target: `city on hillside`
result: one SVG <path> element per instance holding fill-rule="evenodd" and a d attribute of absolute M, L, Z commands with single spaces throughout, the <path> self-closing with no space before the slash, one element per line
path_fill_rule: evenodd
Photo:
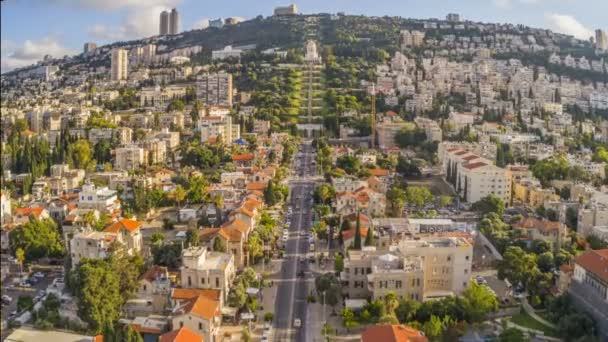
<path fill-rule="evenodd" d="M 1 340 L 6 341 L 126 341 L 130 342 L 315 341 L 411 342 L 432 341 L 608 341 L 608 31 L 598 28 L 586 39 L 531 26 L 470 20 L 460 13 L 440 13 L 429 19 L 332 13 L 302 14 L 296 4 L 276 7 L 270 16 L 210 18 L 191 31 L 181 27 L 188 9 L 178 6 L 154 13 L 155 35 L 135 40 L 89 41 L 75 55 L 46 56 L 33 64 L 2 71 L 1 82 Z M 4 13 L 17 4 L 2 3 Z"/>

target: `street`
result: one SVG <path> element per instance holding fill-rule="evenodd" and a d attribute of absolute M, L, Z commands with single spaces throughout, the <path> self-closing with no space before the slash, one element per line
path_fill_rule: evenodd
<path fill-rule="evenodd" d="M 288 204 L 293 210 L 293 215 L 289 223 L 289 237 L 285 245 L 285 257 L 281 262 L 280 271 L 276 280 L 278 285 L 275 306 L 275 341 L 307 341 L 307 326 L 306 318 L 308 293 L 314 288 L 306 278 L 309 277 L 307 255 L 309 251 L 308 234 L 311 228 L 312 208 L 311 194 L 314 189 L 314 181 L 293 179 L 290 183 L 291 193 L 290 200 Z M 294 175 L 301 177 L 314 176 L 315 169 L 312 163 L 314 157 L 311 144 L 303 143 L 299 149 L 303 156 L 300 162 L 296 162 L 294 169 Z M 295 320 L 300 320 L 301 324 L 299 328 L 294 326 Z"/>

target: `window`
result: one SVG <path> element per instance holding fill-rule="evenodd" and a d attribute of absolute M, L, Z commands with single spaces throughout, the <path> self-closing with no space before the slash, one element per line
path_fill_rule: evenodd
<path fill-rule="evenodd" d="M 146 291 L 147 291 L 147 285 L 144 284 L 143 286 L 143 290 Z"/>
<path fill-rule="evenodd" d="M 199 329 L 199 330 L 203 330 L 203 326 L 201 322 L 200 321 L 198 325 Z"/>
<path fill-rule="evenodd" d="M 468 269 L 464 269 L 464 274 L 468 274 Z"/>
<path fill-rule="evenodd" d="M 451 256 L 448 256 L 447 259 L 447 261 L 451 261 Z"/>
<path fill-rule="evenodd" d="M 398 280 L 396 281 L 395 282 L 395 287 L 399 289 L 400 288 L 402 288 L 402 281 Z"/>
<path fill-rule="evenodd" d="M 191 278 L 192 277 L 188 276 L 188 285 L 191 286 L 192 284 Z"/>
<path fill-rule="evenodd" d="M 180 321 L 180 328 L 184 326 L 184 325 L 183 321 Z"/>
<path fill-rule="evenodd" d="M 205 278 L 201 278 L 201 282 L 204 286 L 205 282 Z"/>
<path fill-rule="evenodd" d="M 354 271 L 354 275 L 358 275 L 358 268 L 355 268 Z"/>
<path fill-rule="evenodd" d="M 219 287 L 220 285 L 219 280 L 220 279 L 216 277 L 216 287 Z"/>
<path fill-rule="evenodd" d="M 467 255 L 465 258 L 465 260 L 467 260 L 468 261 L 470 257 Z"/>

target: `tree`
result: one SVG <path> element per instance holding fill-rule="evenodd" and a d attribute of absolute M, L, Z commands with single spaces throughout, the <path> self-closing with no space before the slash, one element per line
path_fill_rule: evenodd
<path fill-rule="evenodd" d="M 186 198 L 187 193 L 185 189 L 180 185 L 178 185 L 173 189 L 172 194 L 173 199 L 177 202 L 178 207 L 182 207 L 181 206 L 182 201 Z"/>
<path fill-rule="evenodd" d="M 19 249 L 23 250 L 25 256 L 25 260 L 32 261 L 47 257 L 62 257 L 64 253 L 64 248 L 61 242 L 62 240 L 57 224 L 51 219 L 47 219 L 39 220 L 31 218 L 29 222 L 16 229 L 13 229 L 10 233 L 10 238 L 11 250 L 16 251 Z"/>
<path fill-rule="evenodd" d="M 182 251 L 181 244 L 177 243 L 169 243 L 164 245 L 158 246 L 153 246 L 152 253 L 155 265 L 165 266 L 174 269 L 180 267 L 181 249 Z"/>
<path fill-rule="evenodd" d="M 208 186 L 207 181 L 204 177 L 200 176 L 190 178 L 190 185 L 187 194 L 188 201 L 191 203 L 202 203 L 206 200 L 208 196 L 208 192 L 207 187 Z"/>
<path fill-rule="evenodd" d="M 520 282 L 526 286 L 533 281 L 535 275 L 540 272 L 537 265 L 536 255 L 527 253 L 519 247 L 515 246 L 508 247 L 503 255 L 503 260 L 499 263 L 498 270 L 498 276 L 501 280 L 507 278 L 511 283 L 516 284 Z"/>
<path fill-rule="evenodd" d="M 20 275 L 22 275 L 23 271 L 23 264 L 25 260 L 25 253 L 23 249 L 19 247 L 19 248 L 16 249 L 15 254 L 16 258 L 19 263 L 20 267 Z"/>
<path fill-rule="evenodd" d="M 17 303 L 17 307 L 18 311 L 26 310 L 30 310 L 33 307 L 34 303 L 32 297 L 28 295 L 20 295 L 18 298 Z"/>
<path fill-rule="evenodd" d="M 440 196 L 439 201 L 439 206 L 444 207 L 446 207 L 452 205 L 453 201 L 453 199 L 451 196 L 447 196 L 443 195 L 445 196 Z"/>
<path fill-rule="evenodd" d="M 359 171 L 361 167 L 361 163 L 359 159 L 354 156 L 345 155 L 338 158 L 337 157 L 336 163 L 336 167 L 343 169 L 343 170 L 349 174 L 357 174 Z"/>
<path fill-rule="evenodd" d="M 392 215 L 399 218 L 402 214 L 406 199 L 406 195 L 404 191 L 400 188 L 396 186 L 392 186 L 387 193 L 387 198 L 390 204 L 392 210 Z"/>
<path fill-rule="evenodd" d="M 263 255 L 262 242 L 262 241 L 259 236 L 255 231 L 249 238 L 247 245 L 250 257 L 252 261 L 254 261 L 259 257 Z"/>
<path fill-rule="evenodd" d="M 186 235 L 186 243 L 188 247 L 195 247 L 199 245 L 199 237 L 198 230 L 196 229 L 191 228 L 187 230 Z"/>
<path fill-rule="evenodd" d="M 494 212 L 500 216 L 504 215 L 505 206 L 504 202 L 500 198 L 493 194 L 487 196 L 476 202 L 472 204 L 472 209 L 478 211 L 483 215 Z"/>
<path fill-rule="evenodd" d="M 140 333 L 134 330 L 132 326 L 133 325 L 129 325 L 126 332 L 125 341 L 128 342 L 142 342 L 144 341 L 143 338 Z"/>
<path fill-rule="evenodd" d="M 415 206 L 420 209 L 433 200 L 433 196 L 427 187 L 422 187 L 414 186 L 410 186 L 405 190 L 407 202 Z"/>
<path fill-rule="evenodd" d="M 522 331 L 516 328 L 507 328 L 502 331 L 499 336 L 499 341 L 502 342 L 523 342 L 527 341 Z"/>
<path fill-rule="evenodd" d="M 595 329 L 595 323 L 588 315 L 580 313 L 571 313 L 561 317 L 557 325 L 560 336 L 564 337 L 567 340 L 587 340 L 583 337 L 591 337 Z"/>
<path fill-rule="evenodd" d="M 423 324 L 422 329 L 427 337 L 432 341 L 440 337 L 442 333 L 443 329 L 443 325 L 441 319 L 435 315 L 431 315 L 430 319 Z"/>
<path fill-rule="evenodd" d="M 399 303 L 399 299 L 394 292 L 390 292 L 386 294 L 384 299 L 385 303 L 386 310 L 388 315 L 395 316 L 396 308 L 398 307 Z"/>
<path fill-rule="evenodd" d="M 498 310 L 498 306 L 499 304 L 496 296 L 490 291 L 488 287 L 480 285 L 473 281 L 462 294 L 464 301 L 464 309 L 468 317 L 468 321 L 473 322 L 480 322 L 484 320 L 489 312 Z"/>
<path fill-rule="evenodd" d="M 395 310 L 395 314 L 399 321 L 399 322 L 404 323 L 410 322 L 414 320 L 417 310 L 420 308 L 421 304 L 420 302 L 407 298 L 402 297 L 399 301 L 399 304 Z"/>
<path fill-rule="evenodd" d="M 365 246 L 374 246 L 375 244 L 374 234 L 373 227 L 370 227 L 368 230 L 367 237 L 366 235 L 365 242 Z"/>
<path fill-rule="evenodd" d="M 352 310 L 347 308 L 344 308 L 341 313 L 342 321 L 342 322 L 344 326 L 348 330 L 354 328 L 358 326 L 358 322 L 356 321 L 355 316 Z"/>
<path fill-rule="evenodd" d="M 81 139 L 69 145 L 68 150 L 69 165 L 75 168 L 84 169 L 88 166 L 92 156 L 93 152 L 91 148 L 90 142 L 87 140 Z"/>
<path fill-rule="evenodd" d="M 552 270 L 554 268 L 555 264 L 553 253 L 549 251 L 548 251 L 538 255 L 537 261 L 539 269 L 543 272 L 548 272 Z"/>
<path fill-rule="evenodd" d="M 227 248 L 226 244 L 224 240 L 218 237 L 218 238 L 215 239 L 213 243 L 213 250 L 217 252 L 226 252 L 227 250 Z"/>
<path fill-rule="evenodd" d="M 165 235 L 161 232 L 156 232 L 151 235 L 150 240 L 153 246 L 157 246 L 157 247 L 162 245 L 165 238 Z"/>
<path fill-rule="evenodd" d="M 342 272 L 344 269 L 344 260 L 342 254 L 338 253 L 335 254 L 334 263 L 334 271 L 337 273 Z"/>
<path fill-rule="evenodd" d="M 120 308 L 123 303 L 123 299 L 120 292 L 120 285 L 119 276 L 108 262 L 104 260 L 95 260 L 85 259 L 80 264 L 73 272 L 75 272 L 76 283 L 74 287 L 78 301 L 78 309 L 79 315 L 84 321 L 88 323 L 91 330 L 97 333 L 101 332 L 104 327 L 113 326 L 120 316 Z"/>
<path fill-rule="evenodd" d="M 361 230 L 360 215 L 359 211 L 357 211 L 357 215 L 356 226 L 355 230 L 354 243 L 353 247 L 356 249 L 360 250 L 362 246 L 361 243 Z"/>
<path fill-rule="evenodd" d="M 275 189 L 275 185 L 273 180 L 270 180 L 265 190 L 264 191 L 264 197 L 265 203 L 269 206 L 273 206 L 279 202 L 280 200 L 277 195 L 277 190 Z"/>

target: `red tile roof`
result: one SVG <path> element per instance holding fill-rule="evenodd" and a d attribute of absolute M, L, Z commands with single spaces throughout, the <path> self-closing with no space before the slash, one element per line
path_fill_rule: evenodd
<path fill-rule="evenodd" d="M 168 271 L 167 267 L 160 266 L 156 265 L 154 265 L 146 272 L 142 275 L 140 279 L 145 279 L 151 282 L 154 281 L 161 276 L 165 275 L 166 276 L 168 275 Z"/>
<path fill-rule="evenodd" d="M 418 330 L 405 325 L 376 325 L 368 328 L 361 334 L 361 342 L 424 342 L 429 341 L 422 332 Z"/>
<path fill-rule="evenodd" d="M 221 291 L 213 289 L 205 289 L 183 288 L 172 288 L 171 293 L 171 299 L 176 300 L 187 300 L 195 298 L 199 296 L 204 296 L 211 300 L 215 301 L 219 301 L 221 298 Z"/>
<path fill-rule="evenodd" d="M 248 154 L 233 155 L 232 158 L 233 161 L 251 161 L 254 159 L 254 155 L 250 153 Z"/>
<path fill-rule="evenodd" d="M 29 207 L 25 208 L 16 208 L 14 214 L 17 216 L 25 216 L 29 217 L 31 215 L 38 219 L 41 215 L 42 213 L 45 209 L 41 207 Z"/>
<path fill-rule="evenodd" d="M 546 232 L 559 230 L 561 226 L 559 222 L 552 221 L 546 220 L 541 220 L 531 217 L 527 217 L 518 222 L 513 225 L 515 228 L 522 229 L 537 229 Z"/>
<path fill-rule="evenodd" d="M 590 250 L 586 252 L 577 258 L 575 262 L 582 267 L 588 272 L 592 273 L 605 282 L 608 282 L 608 249 L 603 249 L 601 250 Z"/>
<path fill-rule="evenodd" d="M 179 328 L 181 329 L 171 331 L 161 335 L 158 342 L 203 342 L 203 337 L 195 333 L 186 327 Z"/>
<path fill-rule="evenodd" d="M 263 182 L 251 182 L 247 184 L 247 190 L 253 191 L 257 190 L 258 191 L 263 190 L 267 188 L 267 183 Z"/>
<path fill-rule="evenodd" d="M 464 165 L 463 167 L 470 170 L 478 168 L 489 165 L 483 162 L 474 162 L 476 163 L 472 163 Z"/>
<path fill-rule="evenodd" d="M 371 174 L 378 177 L 387 176 L 389 175 L 389 171 L 384 169 L 371 169 L 369 170 Z"/>
<path fill-rule="evenodd" d="M 458 152 L 454 153 L 454 154 L 460 156 L 468 153 L 470 152 L 465 151 L 462 151 Z"/>
<path fill-rule="evenodd" d="M 137 221 L 125 218 L 123 218 L 109 226 L 104 230 L 105 232 L 114 233 L 118 233 L 121 229 L 125 229 L 131 232 L 135 231 L 140 228 L 141 228 L 142 224 L 142 222 Z"/>
<path fill-rule="evenodd" d="M 351 229 L 343 231 L 342 232 L 343 241 L 350 240 L 348 239 L 354 238 L 356 232 L 356 228 L 351 228 Z M 362 238 L 366 237 L 368 232 L 368 228 L 362 227 L 361 228 L 361 236 Z"/>
<path fill-rule="evenodd" d="M 215 316 L 220 316 L 219 303 L 220 302 L 212 300 L 207 297 L 203 295 L 198 296 L 189 300 L 189 302 L 184 308 L 184 312 L 192 314 L 210 321 Z"/>

